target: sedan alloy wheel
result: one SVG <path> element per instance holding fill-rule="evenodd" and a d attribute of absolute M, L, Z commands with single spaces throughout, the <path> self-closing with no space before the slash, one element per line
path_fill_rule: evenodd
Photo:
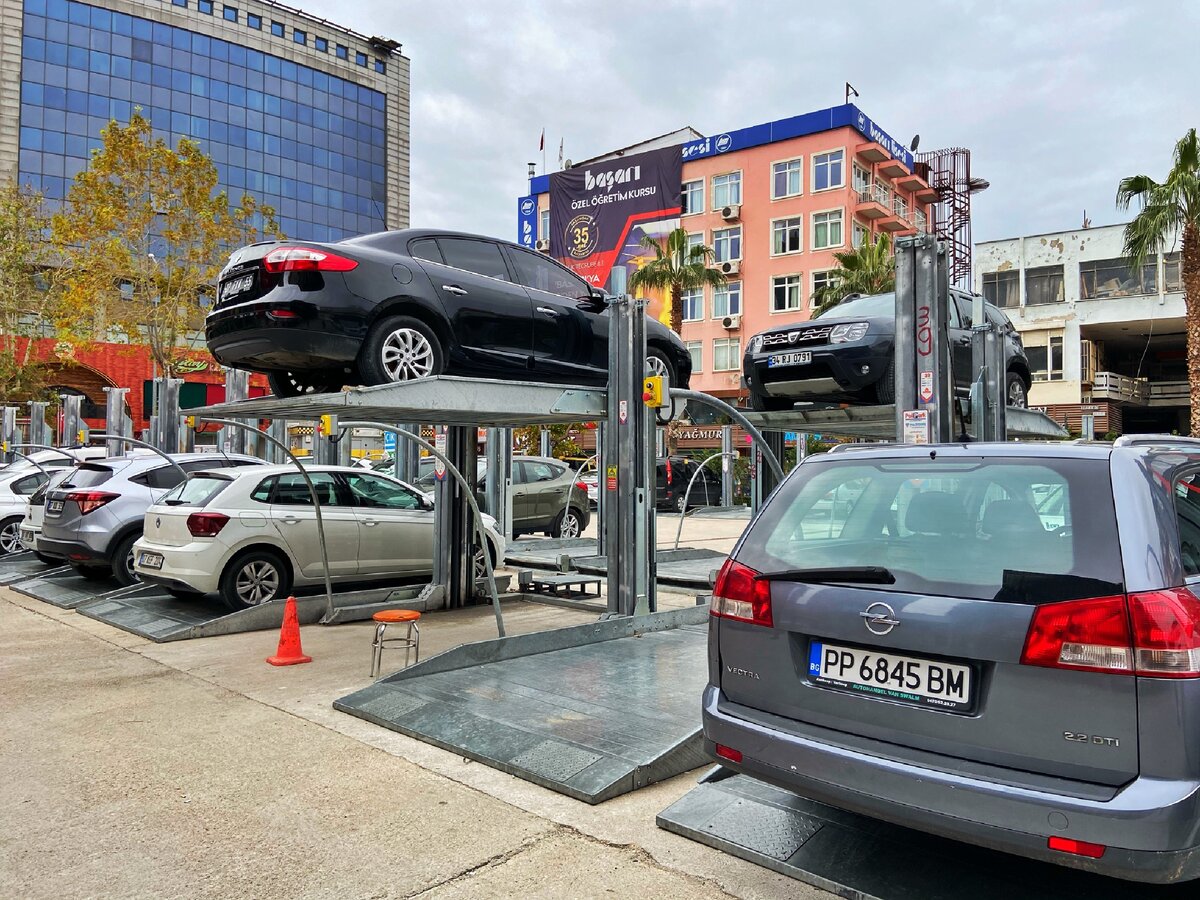
<path fill-rule="evenodd" d="M 383 368 L 391 381 L 402 382 L 431 376 L 434 372 L 434 350 L 426 336 L 413 328 L 403 327 L 389 333 L 383 341 L 381 351 Z"/>

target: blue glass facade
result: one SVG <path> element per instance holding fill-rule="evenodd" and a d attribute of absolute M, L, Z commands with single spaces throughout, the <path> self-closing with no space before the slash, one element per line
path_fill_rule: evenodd
<path fill-rule="evenodd" d="M 290 238 L 331 240 L 384 229 L 387 199 L 385 93 L 251 48 L 187 30 L 67 0 L 25 0 L 21 96 L 19 178 L 52 199 L 62 198 L 73 176 L 87 165 L 91 149 L 100 146 L 100 131 L 113 118 L 125 124 L 138 106 L 158 135 L 174 145 L 181 136 L 195 139 L 217 164 L 222 187 L 235 199 L 244 191 L 275 207 L 281 227 Z"/>

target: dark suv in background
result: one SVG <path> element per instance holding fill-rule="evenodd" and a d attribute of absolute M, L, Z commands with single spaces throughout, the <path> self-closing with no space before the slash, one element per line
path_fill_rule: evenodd
<path fill-rule="evenodd" d="M 371 234 L 335 243 L 260 242 L 234 252 L 220 276 L 217 301 L 206 320 L 207 347 L 221 364 L 267 374 L 276 397 L 340 389 L 345 384 L 385 384 L 444 374 L 499 379 L 602 386 L 608 382 L 608 319 L 607 296 L 549 257 L 508 242 L 468 234 L 412 229 Z M 687 387 L 691 373 L 690 357 L 680 338 L 656 320 L 647 318 L 647 370 L 669 376 L 674 387 Z"/>
<path fill-rule="evenodd" d="M 891 404 L 894 400 L 895 294 L 888 293 L 850 298 L 811 321 L 774 328 L 754 336 L 747 345 L 742 367 L 753 410 L 790 410 L 797 401 L 822 401 Z M 949 332 L 956 395 L 967 397 L 973 380 L 971 338 L 973 296 L 951 289 Z M 1026 407 L 1031 380 L 1030 367 L 1018 334 L 1002 310 L 987 302 L 985 309 L 988 320 L 1002 327 L 1006 365 L 1005 395 L 1008 406 Z"/>
<path fill-rule="evenodd" d="M 736 546 L 715 585 L 710 624 L 709 684 L 702 700 L 706 748 L 721 764 L 832 806 L 994 849 L 1133 880 L 1165 883 L 1200 876 L 1200 576 L 1200 440 L 1138 435 L 1109 444 L 1025 443 L 925 446 L 853 445 L 808 458 L 781 484 Z"/>

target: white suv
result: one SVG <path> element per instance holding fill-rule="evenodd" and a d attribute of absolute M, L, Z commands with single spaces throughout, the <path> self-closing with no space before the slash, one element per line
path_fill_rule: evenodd
<path fill-rule="evenodd" d="M 305 479 L 290 465 L 195 473 L 146 512 L 143 535 L 134 546 L 134 568 L 141 580 L 164 585 L 171 593 L 182 596 L 218 593 L 232 606 L 242 609 L 285 597 L 292 588 L 322 585 L 324 576 L 314 508 Z M 319 496 L 332 581 L 341 583 L 424 575 L 431 573 L 434 545 L 434 516 L 431 498 L 401 481 L 357 467 L 315 466 L 305 468 Z M 490 516 L 484 519 L 493 565 L 504 557 L 505 543 Z M 483 571 L 482 555 L 476 561 L 476 576 Z"/>

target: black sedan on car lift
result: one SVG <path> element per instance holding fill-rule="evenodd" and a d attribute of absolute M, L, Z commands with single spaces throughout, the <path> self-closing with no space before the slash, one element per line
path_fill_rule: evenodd
<path fill-rule="evenodd" d="M 206 339 L 213 356 L 223 365 L 266 373 L 276 397 L 339 390 L 345 384 L 386 384 L 439 375 L 465 376 L 595 386 L 607 384 L 609 324 L 606 295 L 552 259 L 509 242 L 461 233 L 411 229 L 371 234 L 334 243 L 286 241 L 256 243 L 234 252 L 221 274 L 216 305 L 206 318 Z M 688 387 L 691 361 L 682 340 L 661 323 L 647 319 L 647 371 L 668 376 L 673 386 Z"/>

